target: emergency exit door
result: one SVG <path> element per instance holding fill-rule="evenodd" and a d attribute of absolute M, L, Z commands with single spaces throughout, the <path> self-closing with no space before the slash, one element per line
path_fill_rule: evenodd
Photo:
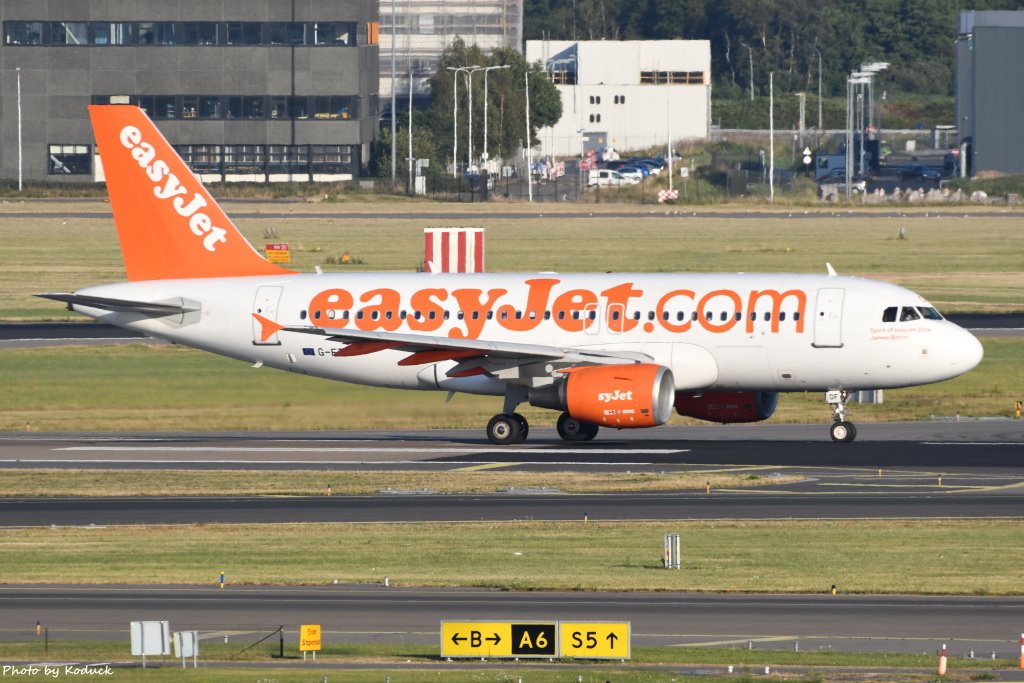
<path fill-rule="evenodd" d="M 813 347 L 818 348 L 837 348 L 843 346 L 842 337 L 842 311 L 845 290 L 841 288 L 824 288 L 818 290 L 815 309 L 814 322 L 814 338 Z"/>
<path fill-rule="evenodd" d="M 279 302 L 283 291 L 283 287 L 277 286 L 260 286 L 257 290 L 253 306 L 253 313 L 258 314 L 267 319 L 276 322 L 277 320 Z M 266 339 L 262 339 L 263 332 L 261 323 L 254 317 L 252 321 L 253 329 L 253 345 L 280 345 L 276 331 Z"/>

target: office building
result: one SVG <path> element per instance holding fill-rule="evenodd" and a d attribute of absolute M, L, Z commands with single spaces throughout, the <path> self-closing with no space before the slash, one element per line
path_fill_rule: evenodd
<path fill-rule="evenodd" d="M 357 177 L 368 159 L 379 125 L 378 4 L 370 0 L 175 0 L 3 0 L 0 6 L 3 36 L 0 54 L 0 176 L 11 180 L 21 174 L 26 180 L 79 182 L 102 178 L 87 113 L 89 103 L 136 104 L 145 110 L 183 157 L 205 181 L 341 180 Z"/>

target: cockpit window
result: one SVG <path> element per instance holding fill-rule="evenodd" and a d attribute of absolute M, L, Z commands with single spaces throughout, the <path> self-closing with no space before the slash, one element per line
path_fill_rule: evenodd
<path fill-rule="evenodd" d="M 901 322 L 911 321 L 920 319 L 920 315 L 915 308 L 906 306 L 902 308 L 900 319 Z"/>
<path fill-rule="evenodd" d="M 889 307 L 884 310 L 883 315 L 882 322 L 895 322 L 897 315 L 898 307 L 892 306 L 894 307 Z"/>
<path fill-rule="evenodd" d="M 941 320 L 943 319 L 941 315 L 935 308 L 929 307 L 918 307 L 918 309 L 924 318 L 930 320 Z"/>

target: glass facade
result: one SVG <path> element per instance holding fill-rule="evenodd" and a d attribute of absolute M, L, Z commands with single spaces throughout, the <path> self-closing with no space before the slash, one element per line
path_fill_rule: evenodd
<path fill-rule="evenodd" d="M 170 46 L 174 45 L 197 46 L 353 46 L 359 44 L 375 44 L 378 24 L 372 23 L 357 32 L 358 22 L 248 22 L 240 21 L 218 22 L 167 22 L 149 21 L 127 22 L 97 21 L 3 21 L 4 44 L 8 46 Z M 357 43 L 357 34 L 362 37 L 362 43 Z"/>

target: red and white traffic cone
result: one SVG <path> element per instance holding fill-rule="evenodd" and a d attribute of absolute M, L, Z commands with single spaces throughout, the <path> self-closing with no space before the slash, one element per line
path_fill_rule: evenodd
<path fill-rule="evenodd" d="M 938 675 L 945 675 L 947 667 L 947 651 L 946 644 L 943 643 L 942 645 L 938 668 Z"/>

